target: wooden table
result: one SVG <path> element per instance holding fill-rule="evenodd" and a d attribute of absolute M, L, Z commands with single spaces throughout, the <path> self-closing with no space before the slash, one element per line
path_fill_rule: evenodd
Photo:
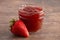
<path fill-rule="evenodd" d="M 33 33 L 27 38 L 18 37 L 14 36 L 13 35 L 9 30 L 10 29 L 9 26 L 9 20 L 13 18 L 17 18 L 18 20 L 18 12 L 19 6 L 20 8 L 22 4 L 25 4 L 25 1 L 23 0 L 0 0 L 0 40 L 60 40 L 60 0 L 32 0 L 28 1 L 28 3 L 34 3 L 39 5 L 39 6 L 43 7 L 45 15 L 44 19 L 45 17 L 43 24 L 42 29 L 35 33 Z M 26 3 L 27 3 L 27 2 L 26 2 Z"/>

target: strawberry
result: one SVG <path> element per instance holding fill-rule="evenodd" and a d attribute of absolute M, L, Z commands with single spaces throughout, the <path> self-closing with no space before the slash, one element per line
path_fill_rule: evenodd
<path fill-rule="evenodd" d="M 12 21 L 9 22 L 12 23 L 10 27 L 11 27 L 11 31 L 14 35 L 21 36 L 28 37 L 29 35 L 28 31 L 25 25 L 22 20 L 16 20 L 15 22 L 14 18 Z"/>

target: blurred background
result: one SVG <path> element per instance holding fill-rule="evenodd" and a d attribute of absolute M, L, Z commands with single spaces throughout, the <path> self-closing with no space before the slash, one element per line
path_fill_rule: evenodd
<path fill-rule="evenodd" d="M 60 40 L 60 0 L 0 0 L 0 40 L 21 40 L 19 39 L 24 40 Z M 9 30 L 9 20 L 13 18 L 17 18 L 18 20 L 18 12 L 19 8 L 21 5 L 25 5 L 26 4 L 35 4 L 42 7 L 45 14 L 44 19 L 44 20 L 43 24 L 42 29 L 35 33 L 29 36 L 31 37 L 27 38 L 24 38 L 12 36 L 12 35 Z"/>

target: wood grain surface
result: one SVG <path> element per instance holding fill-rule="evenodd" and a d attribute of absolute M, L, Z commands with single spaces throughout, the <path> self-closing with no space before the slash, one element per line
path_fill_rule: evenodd
<path fill-rule="evenodd" d="M 0 40 L 60 40 L 60 0 L 26 0 L 28 1 L 20 0 L 0 0 Z M 24 5 L 26 3 L 36 4 L 42 7 L 44 11 L 45 14 L 44 19 L 45 17 L 42 27 L 38 32 L 30 34 L 31 35 L 27 38 L 19 37 L 13 36 L 13 34 L 8 30 L 10 29 L 9 26 L 9 20 L 13 18 L 17 18 L 18 20 L 18 10 L 20 6 L 21 8 L 22 3 Z"/>

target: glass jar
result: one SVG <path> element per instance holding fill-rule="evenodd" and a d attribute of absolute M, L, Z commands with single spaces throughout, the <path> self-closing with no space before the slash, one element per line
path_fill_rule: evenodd
<path fill-rule="evenodd" d="M 43 19 L 44 15 L 42 8 L 34 5 L 24 5 L 19 9 L 18 13 L 19 11 L 18 15 L 19 13 L 19 19 L 23 21 L 25 24 L 29 32 L 35 32 L 40 29 L 41 29 L 43 21 L 44 17 Z"/>

